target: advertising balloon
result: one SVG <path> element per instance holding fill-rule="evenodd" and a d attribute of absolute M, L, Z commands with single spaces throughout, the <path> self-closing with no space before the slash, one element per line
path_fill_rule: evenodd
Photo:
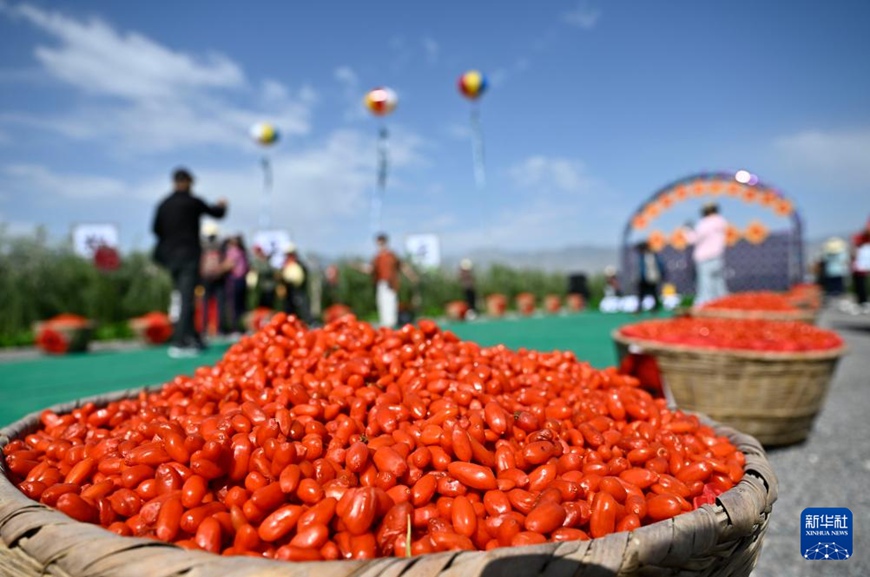
<path fill-rule="evenodd" d="M 252 138 L 259 144 L 263 146 L 269 146 L 277 142 L 279 138 L 279 134 L 276 128 L 272 124 L 263 122 L 255 124 L 251 129 L 250 133 Z"/>
<path fill-rule="evenodd" d="M 484 74 L 476 70 L 472 70 L 460 75 L 458 82 L 458 87 L 462 95 L 468 99 L 475 100 L 482 96 L 487 89 L 488 83 Z"/>
<path fill-rule="evenodd" d="M 384 116 L 390 114 L 396 107 L 398 102 L 398 98 L 396 94 L 392 89 L 385 87 L 379 87 L 370 91 L 365 95 L 364 104 L 371 113 L 377 116 Z"/>
<path fill-rule="evenodd" d="M 486 91 L 488 84 L 485 75 L 476 69 L 466 72 L 459 77 L 458 86 L 460 94 L 471 102 L 470 119 L 470 124 L 472 140 L 472 150 L 475 181 L 479 189 L 485 188 L 485 168 L 483 135 L 480 120 L 480 111 L 477 101 Z"/>

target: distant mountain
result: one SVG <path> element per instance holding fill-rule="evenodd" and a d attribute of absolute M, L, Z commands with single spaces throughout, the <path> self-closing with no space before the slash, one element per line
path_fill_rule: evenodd
<path fill-rule="evenodd" d="M 462 258 L 470 258 L 478 270 L 485 269 L 494 264 L 500 264 L 515 268 L 541 270 L 549 272 L 600 274 L 607 265 L 620 266 L 620 249 L 616 246 L 584 245 L 573 245 L 560 248 L 524 251 L 515 251 L 492 248 L 484 248 L 474 249 L 462 254 L 448 254 L 442 256 L 442 268 L 446 270 L 456 270 Z M 824 244 L 828 237 L 805 240 L 805 257 L 808 261 L 818 257 L 822 252 Z M 314 258 L 322 265 L 341 260 L 322 255 Z M 850 234 L 838 235 L 848 241 Z M 371 257 L 357 257 L 357 260 L 367 260 Z"/>
<path fill-rule="evenodd" d="M 543 270 L 549 272 L 563 272 L 568 273 L 583 272 L 589 274 L 601 273 L 607 265 L 619 266 L 619 249 L 615 247 L 608 247 L 588 245 L 575 245 L 556 249 L 525 251 L 508 251 L 491 248 L 474 250 L 462 255 L 446 255 L 442 260 L 442 267 L 449 269 L 458 268 L 461 258 L 470 258 L 477 269 L 484 269 L 494 264 L 506 265 L 513 268 Z"/>
<path fill-rule="evenodd" d="M 462 255 L 445 255 L 442 259 L 442 267 L 451 270 L 457 268 L 462 258 L 470 258 L 477 268 L 487 268 L 493 264 L 502 264 L 517 268 L 533 269 L 554 272 L 598 274 L 609 264 L 619 268 L 620 260 L 620 248 L 615 246 L 585 245 L 573 245 L 561 248 L 527 251 L 509 251 L 492 248 L 472 250 Z M 810 260 L 822 254 L 824 244 L 829 237 L 811 239 L 805 240 L 805 259 Z M 850 235 L 843 233 L 840 237 L 848 242 Z"/>

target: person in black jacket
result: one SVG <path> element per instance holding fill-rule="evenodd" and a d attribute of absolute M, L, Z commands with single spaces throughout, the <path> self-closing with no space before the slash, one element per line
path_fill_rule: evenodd
<path fill-rule="evenodd" d="M 648 241 L 640 241 L 636 247 L 638 254 L 639 273 L 638 284 L 638 305 L 635 313 L 640 313 L 643 309 L 643 301 L 647 295 L 652 296 L 654 300 L 653 310 L 658 311 L 661 305 L 659 297 L 660 287 L 661 283 L 666 280 L 666 268 L 662 259 L 658 254 L 651 249 Z"/>
<path fill-rule="evenodd" d="M 195 356 L 205 346 L 194 325 L 194 292 L 198 281 L 201 256 L 200 227 L 200 218 L 204 213 L 220 219 L 226 214 L 227 202 L 221 198 L 214 206 L 193 195 L 191 190 L 194 180 L 190 172 L 181 167 L 173 172 L 174 191 L 158 205 L 153 224 L 153 231 L 158 240 L 154 253 L 154 259 L 171 273 L 174 288 L 180 296 L 180 314 L 174 330 L 168 354 L 173 357 Z"/>

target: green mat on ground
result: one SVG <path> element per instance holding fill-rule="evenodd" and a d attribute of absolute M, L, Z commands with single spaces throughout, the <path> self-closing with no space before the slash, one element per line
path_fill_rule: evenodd
<path fill-rule="evenodd" d="M 58 357 L 47 357 L 0 364 L 0 426 L 4 426 L 30 413 L 55 404 L 111 391 L 164 383 L 179 374 L 192 374 L 197 366 L 215 363 L 229 345 L 215 345 L 197 359 L 169 359 L 164 347 L 118 352 L 95 352 Z M 485 346 L 503 344 L 512 349 L 525 348 L 546 351 L 558 349 L 574 351 L 578 357 L 597 367 L 609 366 L 615 362 L 615 351 L 609 335 L 614 328 L 634 320 L 633 316 L 618 314 L 609 315 L 590 312 L 570 315 L 492 320 L 484 319 L 468 323 L 445 323 L 445 327 L 463 339 L 477 342 Z"/>
<path fill-rule="evenodd" d="M 488 346 L 502 344 L 512 349 L 524 348 L 541 351 L 564 350 L 573 351 L 580 360 L 587 361 L 598 368 L 615 364 L 615 349 L 609 334 L 616 328 L 632 321 L 633 317 L 621 314 L 604 314 L 590 312 L 563 316 L 522 317 L 500 320 L 483 320 L 467 323 L 446 323 L 444 327 L 456 333 L 460 338 Z"/>

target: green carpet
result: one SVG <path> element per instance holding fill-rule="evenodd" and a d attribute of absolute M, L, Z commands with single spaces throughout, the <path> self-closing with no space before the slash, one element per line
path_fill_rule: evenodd
<path fill-rule="evenodd" d="M 216 362 L 229 345 L 214 345 L 205 353 L 195 359 L 173 359 L 168 357 L 166 348 L 162 347 L 120 352 L 94 352 L 5 363 L 0 364 L 0 426 L 4 426 L 30 413 L 55 404 L 111 391 L 163 383 L 180 374 L 192 374 L 196 367 Z"/>
<path fill-rule="evenodd" d="M 574 352 L 580 360 L 584 360 L 597 367 L 605 367 L 615 363 L 615 348 L 609 335 L 614 329 L 634 320 L 630 315 L 589 312 L 563 316 L 522 317 L 503 320 L 483 320 L 467 323 L 448 323 L 444 327 L 457 334 L 460 338 L 488 346 L 502 344 L 512 349 L 524 348 L 543 351 L 562 350 L 569 350 Z"/>
<path fill-rule="evenodd" d="M 177 360 L 169 358 L 164 347 L 120 352 L 95 352 L 58 357 L 48 357 L 0 364 L 0 427 L 8 424 L 30 413 L 55 404 L 111 391 L 164 383 L 180 374 L 191 374 L 197 366 L 216 363 L 228 345 L 215 345 L 199 358 Z M 503 344 L 512 349 L 525 348 L 544 351 L 571 350 L 581 359 L 601 368 L 615 363 L 615 350 L 609 335 L 613 329 L 635 319 L 629 315 L 588 312 L 581 314 L 495 320 L 483 319 L 467 323 L 448 323 L 443 325 L 461 338 L 487 346 Z"/>

